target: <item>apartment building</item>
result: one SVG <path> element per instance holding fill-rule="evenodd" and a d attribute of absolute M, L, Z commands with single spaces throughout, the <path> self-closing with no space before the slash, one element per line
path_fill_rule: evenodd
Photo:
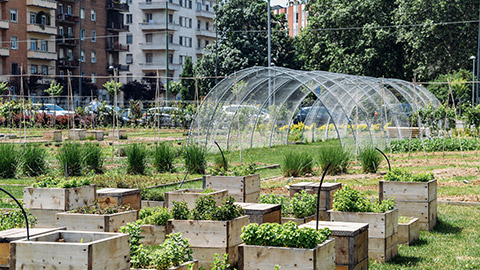
<path fill-rule="evenodd" d="M 130 12 L 125 14 L 125 23 L 129 25 L 129 33 L 122 33 L 120 40 L 130 46 L 130 52 L 120 52 L 120 64 L 130 66 L 129 71 L 119 72 L 124 83 L 134 80 L 140 81 L 146 76 L 157 76 L 157 71 L 164 84 L 166 75 L 176 81 L 183 70 L 182 64 L 189 55 L 194 63 L 204 52 L 204 47 L 215 40 L 214 15 L 214 1 L 182 0 L 168 0 L 168 12 L 167 8 L 167 2 L 163 0 L 158 1 L 152 0 L 131 0 L 130 5 Z M 167 72 L 167 60 L 168 62 L 168 75 Z"/>
<path fill-rule="evenodd" d="M 294 37 L 300 34 L 301 30 L 305 28 L 307 25 L 308 10 L 306 10 L 306 5 L 299 1 L 291 0 L 287 3 L 287 7 L 283 7 L 278 5 L 271 8 L 274 14 L 286 14 L 287 20 L 288 21 L 289 35 L 290 37 Z"/>

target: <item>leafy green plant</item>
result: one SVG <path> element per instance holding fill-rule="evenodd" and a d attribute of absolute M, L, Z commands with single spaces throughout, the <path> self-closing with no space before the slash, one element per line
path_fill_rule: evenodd
<path fill-rule="evenodd" d="M 432 172 L 423 172 L 414 174 L 403 168 L 395 167 L 385 175 L 384 178 L 385 181 L 391 181 L 412 182 L 427 182 L 434 179 L 435 178 Z"/>
<path fill-rule="evenodd" d="M 204 149 L 196 145 L 192 144 L 185 148 L 183 152 L 183 156 L 185 161 L 185 167 L 190 169 L 190 173 L 197 174 L 203 174 L 205 173 L 206 165 L 206 154 Z"/>
<path fill-rule="evenodd" d="M 477 150 L 478 146 L 480 142 L 479 138 L 461 138 L 449 137 L 445 138 L 437 137 L 438 138 L 426 139 L 408 139 L 391 141 L 390 146 L 392 153 L 416 152 L 421 151 L 429 152 L 450 151 L 460 151 L 461 148 L 464 151 L 470 151 Z"/>
<path fill-rule="evenodd" d="M 14 209 L 16 210 L 11 210 L 6 213 L 0 213 L 1 218 L 0 219 L 0 231 L 7 230 L 15 228 L 24 228 L 25 226 L 25 220 L 23 214 L 23 212 L 19 209 Z M 36 217 L 31 214 L 28 209 L 24 209 L 27 213 L 27 219 L 30 227 L 34 227 L 37 222 L 37 221 Z"/>
<path fill-rule="evenodd" d="M 11 178 L 15 177 L 17 166 L 18 166 L 17 151 L 16 147 L 12 144 L 9 144 L 3 143 L 1 144 L 0 145 L 0 178 Z"/>
<path fill-rule="evenodd" d="M 22 148 L 20 156 L 21 156 L 20 166 L 25 174 L 29 176 L 37 176 L 43 174 L 46 170 L 46 154 L 45 149 L 38 146 L 35 146 L 31 144 L 27 144 Z"/>
<path fill-rule="evenodd" d="M 82 207 L 69 211 L 69 213 L 86 214 L 87 214 L 108 215 L 123 212 L 132 210 L 130 206 L 119 205 L 121 206 L 114 205 L 116 206 L 114 206 L 102 207 L 96 203 L 95 204 Z"/>
<path fill-rule="evenodd" d="M 304 189 L 300 193 L 296 193 L 292 199 L 290 201 L 291 209 L 292 213 L 295 218 L 304 218 L 315 214 L 316 212 L 317 200 L 317 195 L 312 194 L 308 194 Z"/>
<path fill-rule="evenodd" d="M 164 193 L 159 190 L 155 189 L 146 189 L 146 188 L 141 190 L 141 199 L 144 200 L 160 201 L 164 201 Z"/>
<path fill-rule="evenodd" d="M 96 173 L 102 173 L 103 171 L 103 165 L 104 159 L 101 146 L 97 143 L 85 143 L 83 146 L 83 160 L 85 168 L 86 168 L 95 172 Z"/>
<path fill-rule="evenodd" d="M 283 217 L 287 217 L 292 215 L 290 200 L 288 197 L 278 194 L 271 194 L 267 195 L 263 194 L 259 196 L 259 203 L 272 204 L 281 204 L 282 214 Z"/>
<path fill-rule="evenodd" d="M 210 220 L 215 212 L 216 208 L 216 203 L 213 196 L 201 196 L 200 198 L 195 201 L 195 206 L 192 210 L 192 216 L 194 220 Z"/>
<path fill-rule="evenodd" d="M 220 257 L 219 254 L 215 253 L 214 256 L 214 261 L 211 266 L 211 270 L 226 270 L 230 269 L 230 265 L 228 259 L 228 255 L 229 254 L 225 253 L 222 255 L 223 261 Z"/>
<path fill-rule="evenodd" d="M 373 146 L 369 145 L 366 146 L 362 148 L 361 148 L 359 152 L 358 157 L 362 166 L 362 171 L 366 173 L 376 173 L 382 160 L 382 156 L 381 155 Z"/>
<path fill-rule="evenodd" d="M 175 170 L 173 163 L 176 154 L 171 145 L 164 144 L 160 144 L 155 147 L 153 154 L 153 165 L 157 170 L 157 171 L 162 173 L 165 172 L 174 172 Z"/>
<path fill-rule="evenodd" d="M 168 220 L 172 218 L 172 216 L 167 208 L 161 207 L 155 207 L 153 208 L 142 208 L 139 213 L 139 221 L 140 219 L 143 224 L 149 224 L 153 225 L 162 226 L 166 225 Z"/>
<path fill-rule="evenodd" d="M 339 145 L 332 146 L 328 145 L 325 145 L 320 148 L 318 156 L 318 161 L 320 166 L 323 171 L 326 167 L 331 161 L 331 165 L 329 168 L 327 173 L 331 175 L 335 175 L 340 174 L 346 172 L 350 164 L 351 160 L 351 155 L 350 151 L 343 147 Z"/>
<path fill-rule="evenodd" d="M 126 148 L 127 162 L 127 173 L 132 174 L 141 174 L 141 175 L 145 174 L 147 158 L 147 151 L 144 145 L 143 145 L 135 143 L 132 144 Z"/>
<path fill-rule="evenodd" d="M 405 224 L 411 221 L 412 219 L 411 217 L 401 216 L 399 216 L 398 221 L 399 224 Z"/>
<path fill-rule="evenodd" d="M 73 188 L 90 185 L 91 183 L 90 179 L 84 178 L 75 178 L 66 180 L 62 178 L 58 178 L 51 176 L 45 176 L 32 184 L 33 187 L 42 188 Z"/>
<path fill-rule="evenodd" d="M 140 242 L 143 237 L 141 235 L 142 230 L 141 229 L 141 223 L 137 221 L 138 222 L 129 223 L 125 226 L 121 227 L 119 231 L 122 233 L 129 234 L 130 238 L 129 246 L 130 248 L 130 260 L 131 266 L 137 268 L 144 267 L 148 267 L 151 259 L 149 255 L 143 247 Z"/>
<path fill-rule="evenodd" d="M 300 228 L 292 220 L 282 225 L 275 223 L 264 223 L 260 225 L 253 223 L 243 227 L 241 237 L 245 244 L 250 245 L 273 246 L 299 248 L 304 248 L 311 249 L 324 242 L 331 235 L 331 231 L 327 228 L 318 230 L 318 231 L 312 228 Z"/>
<path fill-rule="evenodd" d="M 284 176 L 299 176 L 307 174 L 312 172 L 313 162 L 313 158 L 309 154 L 305 153 L 298 153 L 293 151 L 287 153 L 284 157 L 282 163 L 282 170 Z"/>
<path fill-rule="evenodd" d="M 216 207 L 216 211 L 213 213 L 212 218 L 213 220 L 224 221 L 230 220 L 234 219 L 243 215 L 245 211 L 238 205 L 235 205 L 235 199 L 231 196 L 227 196 L 229 197 L 225 198 L 221 206 Z"/>
<path fill-rule="evenodd" d="M 82 155 L 82 149 L 81 144 L 77 143 L 65 143 L 59 150 L 56 157 L 60 164 L 60 171 L 65 175 L 67 169 L 67 174 L 70 176 L 78 176 L 82 175 L 83 164 Z"/>
<path fill-rule="evenodd" d="M 378 199 L 374 202 L 367 198 L 365 194 L 362 192 L 352 188 L 350 186 L 346 186 L 341 189 L 335 193 L 334 197 L 333 206 L 333 211 L 354 212 L 367 212 L 382 213 L 394 209 L 395 203 L 393 199 L 384 200 L 380 203 Z"/>
<path fill-rule="evenodd" d="M 188 220 L 189 218 L 190 212 L 189 214 L 188 204 L 184 201 L 175 201 L 174 200 L 173 205 L 171 212 L 173 219 L 184 220 Z"/>

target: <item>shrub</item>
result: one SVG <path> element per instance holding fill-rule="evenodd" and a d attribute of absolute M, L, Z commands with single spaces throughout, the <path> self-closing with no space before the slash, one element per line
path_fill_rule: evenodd
<path fill-rule="evenodd" d="M 175 201 L 174 200 L 173 205 L 171 212 L 173 219 L 183 220 L 187 220 L 189 217 L 189 213 L 188 204 L 184 201 Z"/>
<path fill-rule="evenodd" d="M 141 199 L 144 200 L 160 201 L 164 201 L 164 195 L 160 190 L 156 189 L 142 189 L 141 192 Z"/>
<path fill-rule="evenodd" d="M 165 172 L 174 172 L 175 169 L 173 165 L 174 160 L 175 156 L 175 152 L 172 147 L 173 146 L 165 144 L 161 144 L 156 146 L 153 155 L 153 164 L 157 171 L 162 173 Z"/>
<path fill-rule="evenodd" d="M 346 186 L 341 189 L 335 193 L 334 197 L 333 208 L 334 211 L 352 212 L 369 212 L 382 213 L 393 209 L 395 205 L 394 201 L 392 199 L 384 200 L 380 203 L 378 199 L 374 202 L 367 198 L 363 192 L 359 191 L 348 186 Z"/>
<path fill-rule="evenodd" d="M 331 175 L 335 175 L 340 174 L 346 172 L 350 164 L 351 158 L 351 152 L 339 145 L 333 146 L 326 145 L 321 147 L 319 152 L 318 159 L 319 164 L 322 170 L 325 170 L 326 166 L 332 161 L 331 165 L 329 168 L 327 173 Z"/>
<path fill-rule="evenodd" d="M 214 256 L 214 262 L 212 263 L 211 268 L 210 270 L 225 270 L 230 269 L 230 266 L 227 253 L 225 253 L 222 255 L 223 261 L 220 257 L 219 254 L 215 253 Z"/>
<path fill-rule="evenodd" d="M 29 176 L 37 176 L 43 174 L 46 170 L 46 154 L 45 149 L 38 146 L 30 145 L 32 144 L 28 144 L 24 146 L 21 152 L 21 160 L 20 165 L 24 173 Z"/>
<path fill-rule="evenodd" d="M 307 174 L 312 172 L 313 163 L 313 159 L 308 153 L 303 153 L 289 152 L 284 156 L 282 164 L 282 168 L 284 176 L 299 176 Z"/>
<path fill-rule="evenodd" d="M 83 160 L 85 168 L 86 168 L 95 172 L 96 173 L 102 173 L 103 171 L 103 165 L 104 159 L 101 146 L 97 143 L 85 143 L 83 146 Z"/>
<path fill-rule="evenodd" d="M 168 220 L 172 218 L 172 216 L 167 208 L 161 207 L 156 207 L 152 208 L 142 208 L 139 213 L 139 218 L 143 224 L 148 224 L 160 226 L 163 226 L 167 224 Z"/>
<path fill-rule="evenodd" d="M 0 144 L 0 178 L 11 178 L 15 177 L 16 169 L 18 164 L 16 147 L 12 144 L 7 144 L 4 143 Z"/>
<path fill-rule="evenodd" d="M 275 223 L 264 223 L 260 225 L 253 223 L 243 227 L 241 237 L 245 244 L 250 245 L 274 246 L 311 249 L 322 243 L 329 238 L 331 232 L 328 228 L 316 230 L 312 228 L 300 228 L 292 220 L 282 225 Z"/>
<path fill-rule="evenodd" d="M 381 155 L 375 148 L 370 145 L 360 149 L 358 157 L 362 166 L 362 168 L 363 172 L 368 173 L 376 173 L 382 160 L 382 156 Z"/>
<path fill-rule="evenodd" d="M 203 148 L 200 147 L 196 145 L 191 144 L 184 149 L 183 155 L 185 162 L 185 167 L 189 169 L 190 173 L 195 174 L 203 174 L 205 173 L 206 165 L 206 154 Z"/>
<path fill-rule="evenodd" d="M 302 190 L 301 193 L 296 193 L 290 202 L 291 208 L 292 213 L 295 218 L 304 218 L 315 214 L 316 212 L 317 200 L 317 195 L 312 194 L 308 194 L 305 190 Z"/>
<path fill-rule="evenodd" d="M 82 159 L 82 146 L 78 143 L 66 143 L 60 148 L 56 158 L 60 164 L 60 169 L 62 173 L 71 176 L 77 176 L 82 175 L 83 164 Z M 64 171 L 67 170 L 67 172 Z"/>
<path fill-rule="evenodd" d="M 223 202 L 221 206 L 217 206 L 215 201 L 212 195 L 199 197 L 199 199 L 195 201 L 195 206 L 191 212 L 191 217 L 195 220 L 208 220 L 225 221 L 234 219 L 243 215 L 245 211 L 239 206 L 234 204 L 235 200 L 232 196 L 228 196 Z M 174 219 L 180 219 L 187 220 L 190 216 L 187 203 L 184 201 L 177 201 L 173 203 L 172 215 Z"/>
<path fill-rule="evenodd" d="M 405 169 L 395 167 L 385 175 L 384 178 L 385 181 L 392 181 L 413 182 L 427 182 L 434 179 L 434 176 L 432 172 L 425 172 L 413 174 Z"/>
<path fill-rule="evenodd" d="M 141 175 L 145 174 L 147 157 L 147 151 L 144 145 L 134 143 L 129 146 L 126 150 L 127 160 L 127 173 L 132 174 L 141 174 Z"/>
<path fill-rule="evenodd" d="M 11 210 L 6 213 L 1 213 L 2 217 L 0 220 L 0 231 L 9 230 L 9 229 L 18 228 L 24 228 L 25 226 L 25 218 L 24 220 L 23 212 L 19 209 L 14 209 L 16 210 Z M 30 213 L 29 214 L 29 209 L 25 209 L 27 214 L 27 218 L 30 228 L 34 227 L 34 226 L 37 222 L 37 218 Z"/>
<path fill-rule="evenodd" d="M 282 217 L 287 217 L 291 215 L 292 212 L 291 209 L 290 201 L 288 197 L 281 195 L 270 194 L 268 195 L 260 195 L 259 202 L 259 203 L 270 204 L 280 204 L 281 206 Z"/>

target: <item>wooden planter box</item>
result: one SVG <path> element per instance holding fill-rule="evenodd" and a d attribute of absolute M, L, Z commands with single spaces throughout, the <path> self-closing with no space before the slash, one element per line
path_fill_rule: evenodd
<path fill-rule="evenodd" d="M 127 137 L 126 130 L 116 130 L 114 131 L 109 131 L 109 135 L 110 139 L 127 139 Z"/>
<path fill-rule="evenodd" d="M 68 211 L 88 205 L 93 204 L 96 199 L 96 185 L 88 185 L 90 186 L 85 186 L 73 188 L 41 188 L 25 187 L 24 190 L 23 202 L 25 207 L 31 209 L 40 209 L 51 210 Z"/>
<path fill-rule="evenodd" d="M 282 217 L 281 219 L 281 223 L 283 224 L 288 222 L 291 221 L 295 222 L 298 225 L 304 224 L 309 222 L 312 221 L 316 220 L 316 214 L 303 218 L 287 217 Z M 320 216 L 320 220 L 322 220 L 321 218 Z"/>
<path fill-rule="evenodd" d="M 335 238 L 335 259 L 336 269 L 361 270 L 368 269 L 368 223 L 338 222 L 328 222 L 319 222 L 318 229 L 329 228 L 332 232 L 331 237 Z M 316 227 L 316 220 L 300 226 L 301 227 L 307 227 L 315 229 Z"/>
<path fill-rule="evenodd" d="M 122 270 L 130 268 L 129 257 L 129 236 L 124 234 L 62 231 L 58 231 L 31 238 L 30 241 L 22 240 L 15 241 L 11 243 L 11 262 L 15 265 L 15 269 L 50 269 L 91 270 L 95 269 L 114 270 Z"/>
<path fill-rule="evenodd" d="M 380 200 L 394 198 L 397 207 L 399 211 L 399 215 L 418 218 L 421 226 L 421 229 L 431 231 L 435 226 L 437 222 L 437 180 L 432 180 L 428 182 L 409 182 L 387 181 L 379 181 L 379 194 Z"/>
<path fill-rule="evenodd" d="M 112 188 L 104 188 L 97 191 L 97 198 L 98 202 L 101 207 L 116 206 L 130 206 L 132 209 L 139 210 L 141 209 L 141 189 L 134 189 Z"/>
<path fill-rule="evenodd" d="M 169 270 L 198 270 L 198 261 L 196 260 L 191 260 L 193 261 L 186 262 L 180 265 L 169 268 Z M 131 268 L 131 270 L 150 270 L 148 269 L 139 269 Z"/>
<path fill-rule="evenodd" d="M 240 270 L 252 270 L 275 269 L 276 265 L 280 266 L 280 269 L 303 269 L 326 270 L 330 270 L 335 269 L 335 239 L 328 239 L 323 243 L 312 249 L 291 248 L 283 247 L 262 246 L 248 245 L 240 245 L 239 250 L 239 258 L 240 256 L 239 267 Z"/>
<path fill-rule="evenodd" d="M 0 231 L 0 269 L 5 268 L 9 269 L 11 265 L 10 264 L 10 243 L 14 241 L 26 238 L 26 229 L 21 228 L 9 229 L 11 230 Z M 37 236 L 56 231 L 66 229 L 64 228 L 52 228 L 44 229 L 34 228 L 30 228 L 29 232 L 31 237 Z M 14 268 L 14 265 L 11 266 Z"/>
<path fill-rule="evenodd" d="M 133 210 L 112 214 L 103 215 L 93 214 L 81 214 L 64 212 L 56 214 L 56 226 L 63 226 L 67 228 L 67 230 L 81 231 L 104 232 L 118 232 L 121 227 L 126 225 L 127 223 L 134 222 L 138 219 L 138 210 Z"/>
<path fill-rule="evenodd" d="M 43 139 L 50 141 L 59 142 L 63 141 L 62 140 L 62 131 L 58 130 L 55 130 L 51 131 L 44 131 L 43 134 Z"/>
<path fill-rule="evenodd" d="M 103 141 L 104 139 L 104 131 L 86 131 L 86 137 L 89 138 L 87 137 L 92 137 L 96 140 L 99 141 Z"/>
<path fill-rule="evenodd" d="M 210 193 L 202 193 L 204 189 L 182 189 L 165 193 L 165 204 L 167 208 L 172 209 L 174 201 L 183 201 L 187 202 L 189 210 L 193 209 L 195 205 L 195 201 L 201 197 L 206 196 L 213 195 L 214 198 L 217 205 L 220 205 L 227 196 L 228 194 L 228 189 L 216 190 Z"/>
<path fill-rule="evenodd" d="M 255 223 L 259 224 L 266 223 L 281 223 L 281 205 L 277 204 L 271 204 L 249 203 L 234 203 L 240 206 L 245 210 L 245 214 L 250 216 L 250 223 Z"/>
<path fill-rule="evenodd" d="M 68 134 L 68 138 L 71 140 L 85 140 L 86 134 L 86 130 L 84 129 L 70 129 Z"/>
<path fill-rule="evenodd" d="M 372 259 L 383 262 L 390 260 L 398 254 L 397 238 L 398 236 L 398 210 L 394 209 L 383 213 L 370 213 L 348 212 L 344 212 L 329 210 L 330 218 L 331 221 L 353 222 L 362 223 L 369 223 L 368 242 L 368 249 L 369 257 Z"/>
<path fill-rule="evenodd" d="M 327 210 L 332 209 L 333 203 L 333 196 L 335 192 L 342 188 L 342 183 L 323 183 L 320 194 L 320 210 Z M 320 183 L 316 182 L 303 182 L 299 183 L 293 184 L 289 186 L 290 192 L 290 197 L 292 197 L 297 193 L 299 193 L 303 190 L 310 194 L 318 194 L 318 190 Z"/>
<path fill-rule="evenodd" d="M 209 175 L 203 177 L 203 184 L 204 188 L 209 187 L 213 189 L 227 189 L 229 194 L 234 197 L 237 202 L 257 203 L 259 198 L 260 190 L 260 178 L 259 174 L 252 174 L 254 175 L 242 176 L 213 176 Z"/>
<path fill-rule="evenodd" d="M 193 257 L 199 261 L 199 266 L 209 269 L 214 259 L 214 253 L 220 254 L 227 253 L 231 264 L 234 265 L 238 262 L 238 246 L 243 243 L 240 236 L 242 227 L 247 225 L 249 222 L 249 217 L 246 215 L 232 220 L 226 221 L 196 220 L 169 220 L 168 227 L 171 233 L 181 233 L 183 237 L 189 239 L 189 242 L 194 252 Z"/>
<path fill-rule="evenodd" d="M 167 235 L 171 232 L 168 231 L 168 226 L 161 226 L 145 224 L 140 226 L 142 231 L 141 234 L 142 239 L 140 240 L 142 244 L 147 245 L 158 245 L 162 244 L 165 240 Z"/>
<path fill-rule="evenodd" d="M 141 200 L 141 208 L 147 208 L 160 207 L 164 207 L 164 201 L 159 201 L 145 200 Z"/>
<path fill-rule="evenodd" d="M 37 220 L 37 224 L 34 226 L 37 228 L 53 228 L 57 226 L 55 226 L 56 220 L 56 214 L 59 213 L 66 212 L 64 211 L 57 210 L 41 209 L 29 209 L 30 213 L 34 216 L 35 216 Z"/>
<path fill-rule="evenodd" d="M 418 240 L 419 240 L 420 223 L 418 218 L 413 218 L 407 223 L 399 223 L 398 226 L 398 243 L 400 244 L 404 244 L 409 245 Z"/>

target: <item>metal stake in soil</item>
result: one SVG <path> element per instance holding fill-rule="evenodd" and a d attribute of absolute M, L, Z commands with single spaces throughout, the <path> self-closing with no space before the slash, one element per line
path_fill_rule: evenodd
<path fill-rule="evenodd" d="M 30 239 L 29 236 L 29 229 L 28 218 L 26 212 L 22 206 L 16 198 L 10 193 L 4 189 L 2 188 L 0 188 L 0 191 L 2 191 L 11 197 L 15 201 L 22 211 L 25 220 L 27 236 L 27 241 L 31 240 Z"/>
<path fill-rule="evenodd" d="M 322 175 L 322 176 L 319 187 L 317 195 L 317 201 L 316 218 L 316 230 L 318 230 L 319 216 L 319 212 L 320 198 L 321 188 L 323 183 L 324 177 L 325 177 L 327 172 L 329 168 L 332 163 L 333 162 L 329 162 L 329 163 L 326 167 Z"/>

